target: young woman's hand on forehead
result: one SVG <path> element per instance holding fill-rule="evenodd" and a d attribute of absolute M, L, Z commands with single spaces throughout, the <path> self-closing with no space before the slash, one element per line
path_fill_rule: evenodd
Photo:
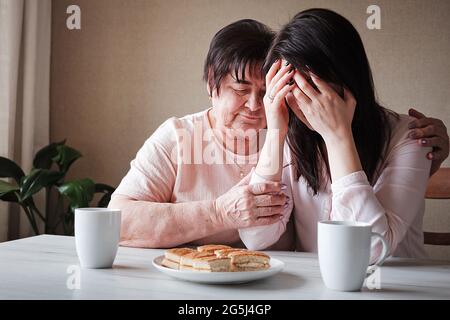
<path fill-rule="evenodd" d="M 291 65 L 278 59 L 271 67 L 266 76 L 266 92 L 263 100 L 264 103 L 267 121 L 267 126 L 269 130 L 274 129 L 280 130 L 280 134 L 285 135 L 288 129 L 288 121 L 289 119 L 287 107 L 285 103 L 285 96 L 291 91 L 295 84 L 292 79 L 294 74 L 294 70 Z"/>
<path fill-rule="evenodd" d="M 313 129 L 319 133 L 326 140 L 335 138 L 339 139 L 346 135 L 351 134 L 351 125 L 356 105 L 356 101 L 352 94 L 348 89 L 344 88 L 344 93 L 343 98 L 327 83 L 313 74 L 309 73 L 312 81 L 318 89 L 316 90 L 300 72 L 296 71 L 293 77 L 296 85 L 292 91 L 298 106 Z M 297 115 L 299 111 L 293 110 Z"/>

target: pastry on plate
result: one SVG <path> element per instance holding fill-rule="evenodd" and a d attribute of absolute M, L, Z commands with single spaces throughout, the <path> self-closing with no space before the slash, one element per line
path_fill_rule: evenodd
<path fill-rule="evenodd" d="M 186 270 L 206 272 L 256 271 L 268 269 L 270 266 L 270 257 L 265 253 L 257 251 L 250 251 L 246 249 L 238 248 L 233 248 L 227 245 L 214 244 L 198 246 L 197 250 L 189 248 L 177 248 L 167 249 L 161 264 L 166 267 L 177 270 Z"/>
<path fill-rule="evenodd" d="M 162 265 L 172 269 L 179 269 L 179 268 L 181 257 L 191 252 L 197 252 L 193 249 L 189 248 L 172 248 L 174 249 L 169 249 L 165 251 L 165 256 L 162 262 L 161 263 Z"/>
<path fill-rule="evenodd" d="M 213 256 L 215 257 L 214 253 L 207 251 L 205 252 L 193 251 L 182 256 L 180 260 L 180 264 L 179 269 L 182 270 L 189 270 L 193 271 L 194 270 L 193 266 L 193 262 L 194 258 L 201 257 Z"/>
<path fill-rule="evenodd" d="M 229 253 L 228 255 L 231 259 L 231 267 L 232 271 L 256 271 L 268 269 L 270 266 L 269 261 L 270 263 L 270 256 L 262 252 L 254 251 L 245 251 L 242 250 Z"/>
<path fill-rule="evenodd" d="M 194 271 L 211 272 L 227 272 L 231 271 L 231 267 L 230 258 L 220 258 L 214 255 L 209 256 L 203 256 L 197 257 L 193 259 L 193 265 Z"/>
<path fill-rule="evenodd" d="M 230 253 L 240 251 L 246 251 L 246 249 L 232 248 L 226 248 L 228 249 L 223 249 L 215 250 L 214 252 L 217 257 L 228 257 Z"/>
<path fill-rule="evenodd" d="M 211 244 L 209 245 L 205 245 L 199 246 L 197 247 L 197 251 L 201 252 L 205 252 L 208 251 L 214 253 L 215 250 L 226 249 L 230 249 L 231 247 L 227 245 L 223 245 Z"/>

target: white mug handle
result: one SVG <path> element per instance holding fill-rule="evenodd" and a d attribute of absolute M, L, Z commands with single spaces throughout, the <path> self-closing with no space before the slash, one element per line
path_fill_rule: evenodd
<path fill-rule="evenodd" d="M 376 262 L 373 265 L 369 266 L 367 274 L 368 275 L 372 274 L 373 271 L 378 267 L 382 265 L 388 256 L 389 252 L 389 246 L 387 242 L 381 234 L 375 232 L 371 232 L 371 237 L 374 237 L 380 239 L 382 243 L 382 252 L 380 256 Z"/>

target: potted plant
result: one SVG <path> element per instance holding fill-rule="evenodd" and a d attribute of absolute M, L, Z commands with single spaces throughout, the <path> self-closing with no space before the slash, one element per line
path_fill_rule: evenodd
<path fill-rule="evenodd" d="M 24 211 L 35 234 L 41 234 L 38 223 L 39 219 L 44 223 L 45 233 L 55 234 L 61 224 L 64 235 L 73 235 L 74 223 L 74 209 L 81 207 L 89 207 L 96 193 L 102 193 L 101 197 L 97 204 L 98 207 L 106 207 L 115 188 L 105 184 L 97 183 L 88 178 L 70 181 L 65 181 L 66 175 L 72 164 L 82 156 L 80 152 L 65 144 L 65 140 L 61 142 L 52 143 L 38 151 L 34 157 L 32 170 L 26 175 L 22 169 L 13 161 L 4 157 L 0 157 L 0 178 L 9 178 L 8 180 L 0 179 L 0 200 L 17 203 Z M 38 209 L 33 198 L 41 189 L 45 189 L 45 215 Z M 52 201 L 52 195 L 56 195 L 56 201 Z"/>

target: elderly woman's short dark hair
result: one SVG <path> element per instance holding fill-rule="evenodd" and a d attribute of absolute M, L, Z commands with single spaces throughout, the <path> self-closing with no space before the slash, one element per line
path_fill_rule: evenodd
<path fill-rule="evenodd" d="M 246 67 L 249 67 L 250 73 L 255 72 L 262 72 L 262 66 L 275 35 L 271 29 L 265 25 L 257 21 L 250 19 L 244 19 L 235 22 L 223 28 L 215 34 L 211 42 L 209 50 L 205 61 L 203 78 L 209 85 L 211 95 L 214 89 L 219 92 L 221 80 L 230 72 L 237 81 L 244 81 Z"/>

